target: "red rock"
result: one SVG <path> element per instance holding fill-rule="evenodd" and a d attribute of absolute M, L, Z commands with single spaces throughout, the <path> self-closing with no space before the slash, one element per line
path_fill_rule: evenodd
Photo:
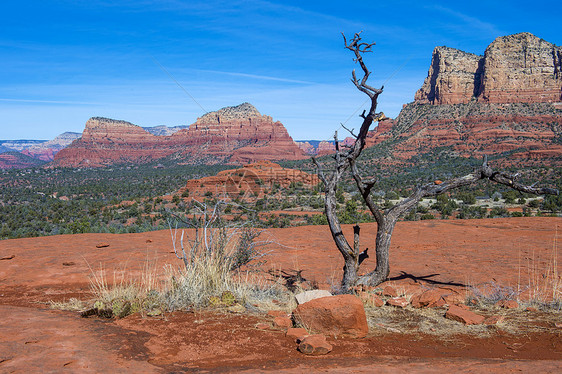
<path fill-rule="evenodd" d="M 398 307 L 405 308 L 410 303 L 403 297 L 396 297 L 387 300 L 387 304 L 390 305 Z"/>
<path fill-rule="evenodd" d="M 504 321 L 504 317 L 503 316 L 494 315 L 487 317 L 483 322 L 483 324 L 488 325 L 495 325 Z"/>
<path fill-rule="evenodd" d="M 411 302 L 412 306 L 416 308 L 431 307 L 436 307 L 444 305 L 444 301 L 442 297 L 443 290 L 436 288 L 438 289 L 430 289 L 412 297 Z"/>
<path fill-rule="evenodd" d="M 222 171 L 215 176 L 211 176 L 187 181 L 186 185 L 175 193 L 181 195 L 184 191 L 188 190 L 191 197 L 195 199 L 205 197 L 206 193 L 210 192 L 214 194 L 231 196 L 231 199 L 249 197 L 263 197 L 266 191 L 271 190 L 275 184 L 286 188 L 293 183 L 301 183 L 304 188 L 311 189 L 319 183 L 318 175 L 314 174 L 310 174 L 300 170 L 294 169 L 284 168 L 277 164 L 269 161 L 261 161 L 255 163 L 246 165 L 241 168 Z M 320 290 L 312 290 L 315 291 L 328 293 L 328 291 Z"/>
<path fill-rule="evenodd" d="M 292 322 L 291 318 L 287 317 L 275 317 L 273 322 L 274 326 L 278 328 L 287 329 L 293 326 L 293 322 Z"/>
<path fill-rule="evenodd" d="M 56 154 L 52 166 L 61 166 L 76 167 L 81 166 L 92 167 L 109 165 L 118 162 L 145 162 L 165 157 L 174 154 L 190 162 L 211 164 L 227 162 L 240 163 L 247 163 L 263 160 L 291 160 L 302 159 L 306 157 L 294 142 L 280 122 L 274 122 L 271 117 L 261 115 L 251 104 L 246 103 L 233 107 L 229 107 L 205 114 L 187 129 L 183 129 L 168 136 L 154 135 L 140 127 L 127 122 L 97 117 L 88 120 L 81 138 Z"/>
<path fill-rule="evenodd" d="M 286 336 L 298 342 L 300 342 L 304 337 L 308 335 L 308 332 L 303 328 L 296 328 L 292 327 L 287 329 Z"/>
<path fill-rule="evenodd" d="M 96 246 L 96 248 L 105 248 L 111 246 L 107 243 L 103 242 L 102 243 L 98 243 Z"/>
<path fill-rule="evenodd" d="M 519 307 L 519 304 L 514 300 L 499 300 L 495 305 L 502 308 L 509 309 L 515 309 Z"/>
<path fill-rule="evenodd" d="M 459 307 L 455 305 L 451 305 L 446 313 L 445 317 L 449 319 L 453 320 L 469 325 L 480 324 L 484 322 L 485 319 L 486 318 L 473 312 Z"/>
<path fill-rule="evenodd" d="M 384 287 L 382 292 L 383 296 L 393 297 L 397 297 L 398 295 L 398 293 L 395 287 L 390 285 L 388 285 Z"/>
<path fill-rule="evenodd" d="M 255 327 L 260 330 L 266 330 L 270 328 L 272 326 L 268 323 L 257 323 Z"/>
<path fill-rule="evenodd" d="M 288 312 L 280 310 L 269 310 L 267 313 L 268 316 L 275 317 L 288 317 L 291 315 Z"/>
<path fill-rule="evenodd" d="M 325 335 L 308 335 L 303 338 L 298 347 L 298 350 L 303 353 L 309 355 L 324 355 L 329 353 L 333 349 L 332 345 L 327 342 Z"/>
<path fill-rule="evenodd" d="M 338 295 L 336 296 L 324 297 L 307 302 L 298 306 L 293 313 L 295 321 L 306 327 L 310 331 L 337 337 L 361 338 L 366 336 L 368 332 L 368 328 L 366 316 L 363 305 L 360 299 L 353 295 Z"/>

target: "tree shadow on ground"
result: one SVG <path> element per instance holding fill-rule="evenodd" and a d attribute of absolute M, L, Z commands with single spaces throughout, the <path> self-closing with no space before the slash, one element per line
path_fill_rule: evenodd
<path fill-rule="evenodd" d="M 417 282 L 423 281 L 429 284 L 438 285 L 452 286 L 467 287 L 467 285 L 460 283 L 449 281 L 451 282 L 446 282 L 434 280 L 429 278 L 441 275 L 438 273 L 436 273 L 423 276 L 416 276 L 402 271 L 400 276 L 392 277 L 388 279 L 391 281 L 395 281 L 407 279 L 411 279 Z"/>

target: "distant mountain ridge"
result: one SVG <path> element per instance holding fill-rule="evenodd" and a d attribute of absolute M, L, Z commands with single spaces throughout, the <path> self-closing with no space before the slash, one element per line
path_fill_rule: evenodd
<path fill-rule="evenodd" d="M 107 166 L 115 163 L 138 162 L 146 162 L 166 157 L 171 157 L 191 163 L 206 163 L 213 164 L 226 162 L 237 163 L 245 163 L 266 160 L 300 159 L 305 157 L 280 122 L 274 122 L 271 117 L 261 114 L 250 103 L 244 103 L 237 106 L 223 108 L 215 112 L 207 113 L 187 128 L 174 131 L 171 135 L 159 136 L 129 122 L 99 117 L 94 117 L 88 120 L 81 137 L 56 155 L 52 166 L 80 167 L 87 166 L 92 167 Z"/>
<path fill-rule="evenodd" d="M 460 156 L 507 155 L 514 163 L 531 164 L 548 160 L 554 165 L 562 164 L 562 48 L 528 33 L 521 33 L 496 38 L 486 49 L 482 56 L 443 46 L 434 49 L 428 74 L 420 88 L 415 94 L 413 103 L 405 104 L 397 119 L 383 119 L 367 136 L 367 147 L 385 142 L 392 157 L 403 160 L 439 147 Z M 262 114 L 252 104 L 244 103 L 205 114 L 189 126 L 158 126 L 142 128 L 131 123 L 94 116 L 87 122 L 83 133 L 74 135 L 74 140 L 62 149 L 41 155 L 30 150 L 45 147 L 46 141 L 13 141 L 0 144 L 0 151 L 18 149 L 29 155 L 47 160 L 54 156 L 53 166 L 102 166 L 120 162 L 145 162 L 168 156 L 182 162 L 197 163 L 247 163 L 259 161 L 295 160 L 334 152 L 334 144 L 330 141 L 293 141 L 283 125 Z M 353 139 L 349 138 L 341 142 L 347 145 Z"/>

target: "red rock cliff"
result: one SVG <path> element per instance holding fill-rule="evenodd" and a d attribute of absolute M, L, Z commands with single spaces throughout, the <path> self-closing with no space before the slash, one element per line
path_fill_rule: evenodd
<path fill-rule="evenodd" d="M 558 102 L 562 101 L 562 48 L 541 39 L 529 33 L 521 33 L 497 38 L 487 48 L 483 57 L 446 47 L 437 47 L 434 51 L 428 75 L 420 89 L 415 93 L 415 101 L 422 104 L 452 104 L 467 103 L 473 100 L 491 103 L 525 103 Z"/>
<path fill-rule="evenodd" d="M 245 103 L 238 106 L 225 108 L 215 112 L 208 113 L 200 118 L 192 125 L 169 136 L 156 136 L 135 125 L 128 122 L 96 117 L 88 120 L 81 139 L 76 140 L 68 147 L 59 152 L 55 157 L 54 166 L 100 166 L 125 162 L 145 162 L 171 155 L 195 163 L 218 163 L 222 162 L 243 163 L 265 160 L 299 159 L 305 156 L 294 142 L 280 122 L 274 122 L 270 116 L 262 116 L 251 104 Z"/>

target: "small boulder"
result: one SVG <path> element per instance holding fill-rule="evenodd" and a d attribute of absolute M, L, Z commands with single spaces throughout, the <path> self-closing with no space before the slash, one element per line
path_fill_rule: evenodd
<path fill-rule="evenodd" d="M 332 345 L 327 342 L 325 335 L 308 335 L 303 338 L 298 347 L 298 350 L 303 353 L 309 355 L 324 355 L 329 353 L 333 349 Z"/>
<path fill-rule="evenodd" d="M 281 329 L 287 329 L 292 327 L 293 326 L 293 322 L 291 319 L 291 318 L 284 316 L 286 317 L 278 316 L 280 317 L 275 317 L 273 323 L 274 326 Z"/>
<path fill-rule="evenodd" d="M 473 312 L 460 307 L 456 305 L 451 305 L 445 315 L 446 318 L 460 322 L 464 324 L 469 325 L 481 324 L 486 318 Z"/>
<path fill-rule="evenodd" d="M 269 310 L 267 313 L 268 316 L 273 317 L 290 317 L 290 315 L 292 314 L 282 310 Z"/>
<path fill-rule="evenodd" d="M 102 243 L 98 243 L 96 246 L 96 248 L 103 248 L 111 246 L 107 243 L 103 242 Z"/>
<path fill-rule="evenodd" d="M 293 311 L 293 315 L 296 322 L 306 327 L 311 331 L 337 337 L 361 338 L 366 336 L 368 332 L 368 328 L 366 316 L 363 304 L 357 296 L 346 294 L 315 299 L 300 305 Z"/>
<path fill-rule="evenodd" d="M 409 302 L 403 297 L 395 297 L 388 300 L 387 299 L 387 304 L 390 305 L 402 308 L 404 308 L 409 305 Z"/>
<path fill-rule="evenodd" d="M 259 330 L 266 330 L 270 328 L 271 326 L 270 324 L 266 323 L 259 323 L 254 326 Z"/>
<path fill-rule="evenodd" d="M 416 308 L 430 307 L 434 307 L 443 306 L 445 302 L 442 297 L 443 291 L 437 288 L 433 289 L 427 290 L 419 294 L 412 297 L 411 302 L 412 306 Z"/>
<path fill-rule="evenodd" d="M 396 297 L 398 296 L 398 292 L 394 286 L 388 285 L 383 288 L 382 293 L 383 296 L 392 297 Z"/>
<path fill-rule="evenodd" d="M 308 291 L 305 291 L 295 295 L 296 300 L 299 305 L 303 304 L 312 300 L 324 297 L 332 296 L 332 295 L 329 291 L 325 290 L 312 290 Z"/>
<path fill-rule="evenodd" d="M 298 342 L 300 342 L 304 337 L 308 335 L 308 332 L 303 328 L 294 328 L 292 327 L 287 329 L 286 336 Z"/>

